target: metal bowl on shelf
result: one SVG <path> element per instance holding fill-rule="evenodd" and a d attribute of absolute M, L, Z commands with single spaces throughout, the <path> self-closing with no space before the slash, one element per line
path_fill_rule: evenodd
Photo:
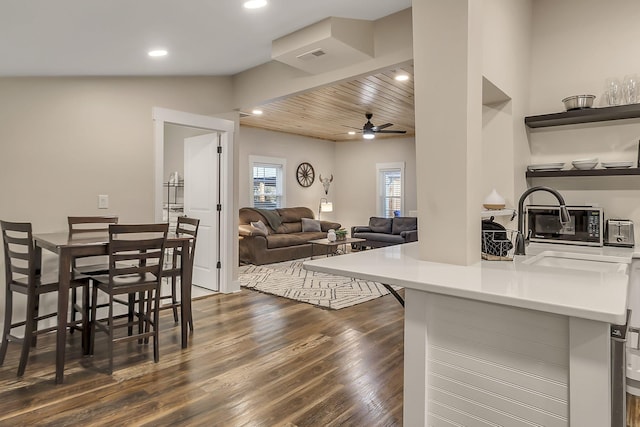
<path fill-rule="evenodd" d="M 595 95 L 574 95 L 576 96 L 571 96 L 563 99 L 562 102 L 564 103 L 566 111 L 574 110 L 579 109 L 591 108 L 596 97 Z"/>

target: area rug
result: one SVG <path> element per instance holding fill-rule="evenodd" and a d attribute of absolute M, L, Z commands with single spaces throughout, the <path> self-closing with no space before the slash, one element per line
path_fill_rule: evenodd
<path fill-rule="evenodd" d="M 307 303 L 325 308 L 337 310 L 375 299 L 390 293 L 382 284 L 372 281 L 309 271 L 305 270 L 302 265 L 304 259 L 285 262 L 259 266 L 253 265 L 244 265 L 239 268 L 239 279 L 242 287 Z"/>

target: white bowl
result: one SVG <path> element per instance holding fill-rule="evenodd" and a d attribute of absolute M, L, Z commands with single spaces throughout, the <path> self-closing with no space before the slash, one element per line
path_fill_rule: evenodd
<path fill-rule="evenodd" d="M 572 164 L 579 164 L 592 163 L 596 163 L 600 160 L 597 158 L 590 158 L 588 159 L 580 159 L 572 161 Z"/>
<path fill-rule="evenodd" d="M 597 161 L 595 162 L 586 162 L 580 163 L 572 162 L 573 166 L 577 169 L 582 170 L 587 170 L 595 168 L 595 167 L 598 163 Z"/>

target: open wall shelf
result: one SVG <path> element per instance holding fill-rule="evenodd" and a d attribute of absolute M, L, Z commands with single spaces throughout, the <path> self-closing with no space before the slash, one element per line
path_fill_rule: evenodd
<path fill-rule="evenodd" d="M 580 170 L 574 169 L 570 170 L 550 171 L 526 171 L 526 178 L 547 177 L 571 177 L 594 176 L 623 176 L 640 175 L 640 168 L 622 168 L 618 169 L 614 168 L 608 169 L 598 169 Z"/>
<path fill-rule="evenodd" d="M 635 118 L 640 118 L 640 104 L 630 104 L 626 105 L 597 108 L 592 108 L 575 110 L 558 113 L 530 116 L 525 117 L 525 123 L 528 128 L 538 128 L 567 125 L 575 124 L 596 122 Z"/>

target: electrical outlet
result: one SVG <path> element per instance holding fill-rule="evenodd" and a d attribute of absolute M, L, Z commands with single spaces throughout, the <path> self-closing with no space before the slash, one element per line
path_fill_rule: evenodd
<path fill-rule="evenodd" d="M 109 205 L 109 196 L 107 195 L 98 195 L 98 209 L 108 209 Z"/>

